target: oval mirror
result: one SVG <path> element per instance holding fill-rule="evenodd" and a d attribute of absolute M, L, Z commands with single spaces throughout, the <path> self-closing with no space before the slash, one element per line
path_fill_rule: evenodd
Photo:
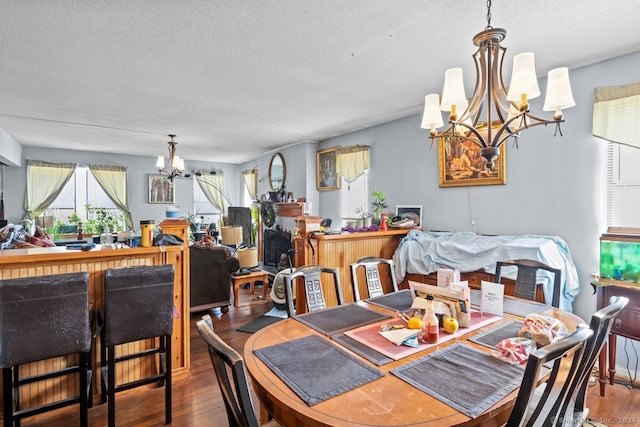
<path fill-rule="evenodd" d="M 279 191 L 285 185 L 286 175 L 286 166 L 284 158 L 281 153 L 275 153 L 270 162 L 268 174 L 270 186 L 273 191 Z"/>

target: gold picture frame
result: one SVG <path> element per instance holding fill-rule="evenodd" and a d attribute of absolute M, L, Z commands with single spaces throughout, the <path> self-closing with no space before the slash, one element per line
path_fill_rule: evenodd
<path fill-rule="evenodd" d="M 341 180 L 340 176 L 337 172 L 337 156 L 340 146 L 337 146 L 326 149 L 317 151 L 316 159 L 317 187 L 318 191 L 326 191 L 339 189 Z"/>
<path fill-rule="evenodd" d="M 459 139 L 453 141 L 448 137 L 443 137 L 438 140 L 439 164 L 439 187 L 446 187 L 474 186 L 491 185 L 502 185 L 506 184 L 506 148 L 504 144 L 500 147 L 500 154 L 496 160 L 492 169 L 488 171 L 485 166 L 486 160 L 480 156 L 480 148 L 476 145 L 469 141 L 465 142 Z"/>

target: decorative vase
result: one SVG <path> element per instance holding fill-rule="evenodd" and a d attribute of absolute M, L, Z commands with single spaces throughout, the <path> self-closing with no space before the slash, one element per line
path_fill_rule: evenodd
<path fill-rule="evenodd" d="M 367 228 L 371 226 L 372 224 L 372 218 L 370 217 L 364 217 L 363 220 L 364 224 L 362 225 Z"/>

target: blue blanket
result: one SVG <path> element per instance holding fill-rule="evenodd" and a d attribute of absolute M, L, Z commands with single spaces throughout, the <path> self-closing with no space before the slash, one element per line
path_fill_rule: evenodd
<path fill-rule="evenodd" d="M 397 279 L 402 281 L 407 273 L 422 274 L 434 273 L 440 268 L 458 269 L 462 272 L 469 272 L 481 270 L 495 275 L 496 262 L 515 259 L 526 259 L 537 260 L 562 271 L 560 308 L 572 313 L 572 304 L 580 288 L 576 269 L 565 241 L 556 236 L 516 235 L 484 236 L 469 232 L 424 232 L 412 229 L 400 243 L 393 257 Z M 546 301 L 550 302 L 552 298 L 553 281 L 551 273 L 541 272 L 538 277 L 543 286 Z M 503 277 L 515 279 L 517 274 L 515 267 L 503 268 Z"/>

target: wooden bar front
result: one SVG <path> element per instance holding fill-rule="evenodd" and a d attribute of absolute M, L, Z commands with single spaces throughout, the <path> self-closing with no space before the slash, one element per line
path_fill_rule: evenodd
<path fill-rule="evenodd" d="M 175 268 L 174 289 L 174 304 L 179 316 L 175 317 L 172 339 L 172 363 L 174 380 L 186 377 L 190 368 L 189 263 L 189 254 L 186 236 L 187 221 L 170 220 L 162 223 L 163 232 L 178 235 L 185 243 L 179 246 L 153 247 L 143 247 L 120 249 L 102 249 L 98 246 L 90 251 L 69 250 L 64 247 L 28 249 L 13 249 L 0 251 L 0 279 L 18 278 L 77 272 L 89 272 L 89 304 L 94 314 L 102 308 L 104 299 L 104 275 L 106 270 L 133 266 L 171 264 Z M 71 379 L 50 380 L 46 385 L 32 385 L 22 396 L 22 405 L 27 407 L 47 401 L 77 394 L 77 382 Z M 157 368 L 153 362 L 143 363 L 133 361 L 120 370 L 117 381 L 135 379 L 148 375 Z M 99 337 L 94 340 L 92 358 L 93 377 L 92 382 L 94 394 L 100 394 Z M 47 361 L 37 362 L 21 366 L 22 376 L 52 366 L 67 364 L 67 358 L 55 358 Z M 145 340 L 136 343 L 124 345 L 145 348 Z M 25 339 L 28 339 L 29 332 L 25 330 Z"/>
<path fill-rule="evenodd" d="M 364 232 L 337 234 L 324 234 L 318 233 L 312 234 L 310 239 L 303 237 L 295 239 L 294 246 L 297 251 L 296 258 L 296 266 L 315 264 L 340 269 L 340 278 L 345 302 L 353 302 L 354 298 L 351 283 L 351 264 L 363 257 L 376 257 L 391 259 L 400 242 L 411 229 L 393 229 L 386 231 Z M 328 306 L 336 305 L 337 301 L 333 292 L 329 292 L 330 283 L 324 291 Z M 364 279 L 364 273 L 360 272 L 363 276 L 358 278 L 358 283 L 366 287 L 366 283 Z M 303 302 L 302 298 L 296 299 Z M 359 292 L 365 293 L 364 289 Z"/>

